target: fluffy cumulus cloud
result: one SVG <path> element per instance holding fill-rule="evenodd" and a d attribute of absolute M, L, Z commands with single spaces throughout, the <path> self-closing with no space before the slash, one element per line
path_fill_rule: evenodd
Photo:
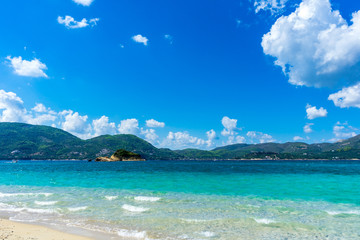
<path fill-rule="evenodd" d="M 49 124 L 53 123 L 56 119 L 56 113 L 50 109 L 41 104 L 41 105 L 37 104 L 31 111 L 26 110 L 23 103 L 22 99 L 12 92 L 7 92 L 3 90 L 0 90 L 0 122 L 22 122 L 32 124 Z"/>
<path fill-rule="evenodd" d="M 307 123 L 303 128 L 303 129 L 305 133 L 309 133 L 313 132 L 312 127 L 314 124 L 312 123 Z"/>
<path fill-rule="evenodd" d="M 85 18 L 84 18 L 80 21 L 76 21 L 73 17 L 69 16 L 61 17 L 60 15 L 57 19 L 58 23 L 63 25 L 70 29 L 82 28 L 90 26 L 95 26 L 100 19 L 99 18 L 95 18 L 88 20 Z"/>
<path fill-rule="evenodd" d="M 237 125 L 237 119 L 230 119 L 229 117 L 225 116 L 224 115 L 221 122 L 224 128 L 221 133 L 224 136 L 231 136 L 236 135 Z"/>
<path fill-rule="evenodd" d="M 344 123 L 338 122 L 334 125 L 333 130 L 334 138 L 329 140 L 333 142 L 334 142 L 338 141 L 352 137 L 356 136 L 358 134 L 359 130 L 351 126 L 346 122 Z"/>
<path fill-rule="evenodd" d="M 109 122 L 109 118 L 107 116 L 103 116 L 100 118 L 92 121 L 92 124 L 94 132 L 94 136 L 106 135 L 107 134 L 113 135 L 117 133 L 117 131 L 115 123 L 111 122 Z"/>
<path fill-rule="evenodd" d="M 139 124 L 138 120 L 133 118 L 134 119 L 128 119 L 120 121 L 122 122 L 118 125 L 118 129 L 119 133 L 124 134 L 137 134 L 139 130 Z"/>
<path fill-rule="evenodd" d="M 360 12 L 353 13 L 352 18 L 352 24 L 350 24 L 341 16 L 339 11 L 333 10 L 329 0 L 303 0 L 296 10 L 288 16 L 281 16 L 274 24 L 269 32 L 263 36 L 262 43 L 263 50 L 265 54 L 272 56 L 276 59 L 275 64 L 281 67 L 285 75 L 287 75 L 291 84 L 320 87 L 327 86 L 343 86 L 357 80 L 357 76 L 353 73 L 359 68 L 360 54 Z"/>
<path fill-rule="evenodd" d="M 38 103 L 35 105 L 36 106 L 31 109 L 36 112 L 41 113 L 47 112 L 47 108 L 42 104 L 40 103 Z"/>
<path fill-rule="evenodd" d="M 80 5 L 85 6 L 90 6 L 91 4 L 94 0 L 73 0 L 74 2 Z"/>
<path fill-rule="evenodd" d="M 328 99 L 334 102 L 335 106 L 337 106 L 343 108 L 355 107 L 360 108 L 360 82 L 350 87 L 343 88 L 342 90 L 336 93 L 330 95 Z"/>
<path fill-rule="evenodd" d="M 214 145 L 214 141 L 216 138 L 216 133 L 212 128 L 211 130 L 206 132 L 207 138 L 207 142 L 206 140 L 207 147 L 210 147 Z"/>
<path fill-rule="evenodd" d="M 60 113 L 60 114 L 64 119 L 64 120 L 61 124 L 61 128 L 64 130 L 69 132 L 81 138 L 86 139 L 91 138 L 92 136 L 91 132 L 92 130 L 91 125 L 87 122 L 88 118 L 87 114 L 83 116 L 78 113 L 71 110 L 65 110 Z"/>
<path fill-rule="evenodd" d="M 255 0 L 254 5 L 256 14 L 257 13 L 259 13 L 261 11 L 269 11 L 273 14 L 275 14 L 277 13 L 284 8 L 287 1 L 288 0 Z"/>
<path fill-rule="evenodd" d="M 1 110 L 0 121 L 3 122 L 23 122 L 27 120 L 27 112 L 23 105 L 23 103 L 22 99 L 12 92 L 5 92 L 4 90 L 0 90 L 0 112 Z"/>
<path fill-rule="evenodd" d="M 146 47 L 148 43 L 148 38 L 143 36 L 139 34 L 137 35 L 136 35 L 132 37 L 133 41 L 135 41 L 135 42 L 144 44 Z"/>
<path fill-rule="evenodd" d="M 43 70 L 47 70 L 47 66 L 38 59 L 34 59 L 30 61 L 26 60 L 23 60 L 21 56 L 17 57 L 14 57 L 8 56 L 7 59 L 10 62 L 10 66 L 14 69 L 14 73 L 21 76 L 31 77 L 35 77 L 36 78 L 41 77 L 48 78 L 47 74 Z"/>
<path fill-rule="evenodd" d="M 311 106 L 310 104 L 307 104 L 306 108 L 307 118 L 310 120 L 317 118 L 324 117 L 326 117 L 328 113 L 327 110 L 322 107 L 321 106 L 318 110 L 315 106 Z"/>
<path fill-rule="evenodd" d="M 164 146 L 171 147 L 169 148 L 176 149 L 180 149 L 198 147 L 206 144 L 205 140 L 202 139 L 194 136 L 192 136 L 187 132 L 175 132 L 169 131 L 168 135 L 162 144 Z"/>
<path fill-rule="evenodd" d="M 159 138 L 159 137 L 156 133 L 155 129 L 145 129 L 141 128 L 141 135 L 143 135 L 145 139 L 146 140 L 151 143 L 154 144 L 159 144 L 158 140 Z"/>
<path fill-rule="evenodd" d="M 221 133 L 221 135 L 227 137 L 227 141 L 223 143 L 226 144 L 232 144 L 243 143 L 245 140 L 246 139 L 242 136 L 238 136 L 238 132 L 237 131 L 242 129 L 237 128 L 237 119 L 230 119 L 229 117 L 225 116 L 224 115 L 221 122 L 224 128 Z"/>
<path fill-rule="evenodd" d="M 236 144 L 245 143 L 246 140 L 245 137 L 241 136 L 229 136 L 225 142 L 222 143 L 225 145 L 229 145 Z"/>
<path fill-rule="evenodd" d="M 248 131 L 246 135 L 250 140 L 251 142 L 260 143 L 264 143 L 273 142 L 275 141 L 271 135 L 260 132 L 252 131 Z"/>
<path fill-rule="evenodd" d="M 165 123 L 164 122 L 160 122 L 153 119 L 149 119 L 151 120 L 146 120 L 146 126 L 152 128 L 163 128 L 165 127 Z"/>

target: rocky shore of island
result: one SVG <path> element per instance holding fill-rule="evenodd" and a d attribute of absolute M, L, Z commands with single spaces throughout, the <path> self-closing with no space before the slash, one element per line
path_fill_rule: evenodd
<path fill-rule="evenodd" d="M 140 156 L 142 155 L 127 151 L 123 149 L 119 149 L 121 150 L 117 150 L 111 157 L 101 156 L 103 157 L 98 157 L 94 160 L 97 162 L 109 162 L 126 161 L 145 161 L 145 159 Z"/>

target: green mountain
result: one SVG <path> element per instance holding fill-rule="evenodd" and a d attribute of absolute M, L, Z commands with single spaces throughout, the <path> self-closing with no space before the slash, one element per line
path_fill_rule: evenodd
<path fill-rule="evenodd" d="M 179 158 L 178 154 L 168 149 L 158 149 L 146 141 L 133 135 L 124 134 L 111 136 L 107 135 L 101 136 L 87 140 L 83 140 L 64 131 L 56 128 L 45 126 L 32 125 L 20 123 L 0 123 L 0 159 L 89 159 L 93 159 L 99 156 L 112 155 L 117 149 L 123 149 L 140 154 L 145 158 L 150 159 L 166 159 Z"/>
<path fill-rule="evenodd" d="M 67 132 L 56 128 L 45 126 L 32 125 L 20 123 L 0 123 L 0 159 L 94 159 L 100 156 L 109 156 L 119 149 L 124 149 L 139 154 L 144 158 L 149 159 L 167 160 L 174 159 L 197 159 L 201 160 L 206 159 L 360 159 L 360 135 L 354 137 L 337 143 L 306 144 L 301 142 L 250 144 L 237 144 L 216 148 L 210 151 L 195 149 L 174 150 L 157 148 L 146 141 L 133 135 L 124 134 L 118 135 L 105 135 L 86 140 L 83 140 Z"/>

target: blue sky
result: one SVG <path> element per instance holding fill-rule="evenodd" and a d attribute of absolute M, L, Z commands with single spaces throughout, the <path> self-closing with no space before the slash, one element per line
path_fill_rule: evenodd
<path fill-rule="evenodd" d="M 245 142 L 249 143 L 299 141 L 312 142 L 335 141 L 359 134 L 360 92 L 359 76 L 360 52 L 360 14 L 356 14 L 360 7 L 360 2 L 345 0 L 279 0 L 275 1 L 265 0 L 142 1 L 138 0 L 119 1 L 101 0 L 39 0 L 35 1 L 13 0 L 1 3 L 0 74 L 0 121 L 23 122 L 48 125 L 64 129 L 82 138 L 89 138 L 104 134 L 131 133 L 143 138 L 160 147 L 180 148 L 193 147 L 207 149 L 229 144 Z"/>

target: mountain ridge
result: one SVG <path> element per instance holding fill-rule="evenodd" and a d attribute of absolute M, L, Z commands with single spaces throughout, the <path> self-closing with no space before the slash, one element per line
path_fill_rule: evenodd
<path fill-rule="evenodd" d="M 104 135 L 85 140 L 79 138 L 63 130 L 49 126 L 33 125 L 22 123 L 8 123 L 4 122 L 0 124 L 0 159 L 6 160 L 11 159 L 34 159 L 38 160 L 47 159 L 78 159 L 80 160 L 91 159 L 112 153 L 119 149 L 124 149 L 139 154 L 146 159 L 169 160 L 184 160 L 188 159 L 201 160 L 228 159 L 360 159 L 360 135 L 334 143 L 319 143 L 309 144 L 301 142 L 272 143 L 250 144 L 236 144 L 219 147 L 209 150 L 203 150 L 190 148 L 179 150 L 172 150 L 164 148 L 157 148 L 150 143 L 134 135 L 128 134 L 108 135 Z"/>

